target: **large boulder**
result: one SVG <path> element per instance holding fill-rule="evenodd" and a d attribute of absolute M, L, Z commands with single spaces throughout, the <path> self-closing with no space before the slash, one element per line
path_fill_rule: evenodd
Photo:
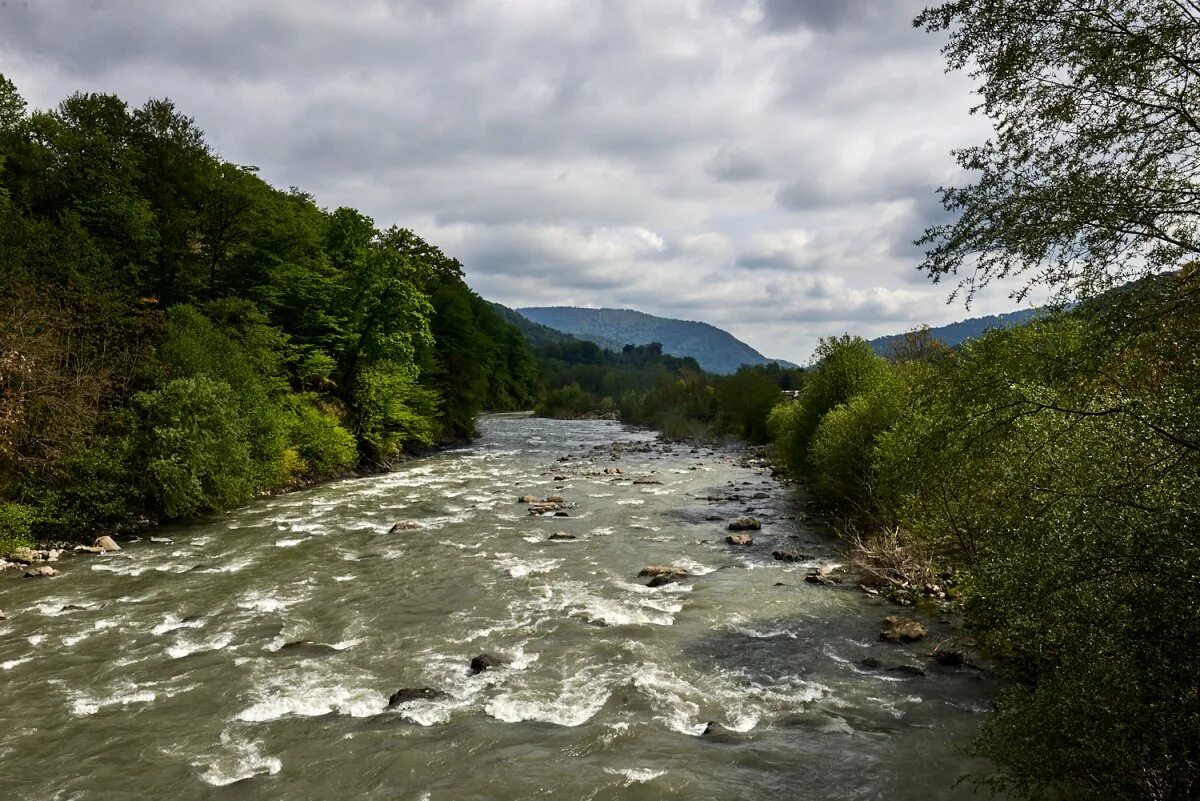
<path fill-rule="evenodd" d="M 726 536 L 726 541 L 728 544 L 735 545 L 751 545 L 753 542 L 753 538 L 750 534 L 742 533 L 737 533 Z"/>
<path fill-rule="evenodd" d="M 798 562 L 807 561 L 810 557 L 799 550 L 793 549 L 780 549 L 772 552 L 772 556 L 776 561 L 791 562 Z"/>
<path fill-rule="evenodd" d="M 93 546 L 103 549 L 105 552 L 122 550 L 112 537 L 105 535 L 95 539 Z"/>
<path fill-rule="evenodd" d="M 308 656 L 325 656 L 339 653 L 339 650 L 328 644 L 315 642 L 310 640 L 298 640 L 285 643 L 279 648 L 277 653 L 285 655 L 292 654 L 302 654 Z"/>
<path fill-rule="evenodd" d="M 670 576 L 677 578 L 685 578 L 689 575 L 687 571 L 680 567 L 672 565 L 648 565 L 638 572 L 638 577 L 647 577 Z"/>
<path fill-rule="evenodd" d="M 710 721 L 706 725 L 702 735 L 705 740 L 718 743 L 731 744 L 735 744 L 741 742 L 745 739 L 743 735 L 730 729 L 723 725 L 714 721 Z"/>
<path fill-rule="evenodd" d="M 884 630 L 880 635 L 880 640 L 891 642 L 914 642 L 927 636 L 928 630 L 920 621 L 914 618 L 889 615 L 883 619 Z"/>
<path fill-rule="evenodd" d="M 503 667 L 506 663 L 497 657 L 487 654 L 480 654 L 471 660 L 470 666 L 471 674 L 475 675 L 491 669 Z"/>
<path fill-rule="evenodd" d="M 401 705 L 416 701 L 429 700 L 434 700 L 446 697 L 446 693 L 437 689 L 426 687 L 421 688 L 407 688 L 401 689 L 392 694 L 389 698 L 387 709 L 392 709 Z"/>
<path fill-rule="evenodd" d="M 60 574 L 58 570 L 48 565 L 41 565 L 43 566 L 32 567 L 25 572 L 24 576 L 27 578 L 50 577 L 58 576 Z"/>
<path fill-rule="evenodd" d="M 746 516 L 730 521 L 726 528 L 731 531 L 754 531 L 761 530 L 761 522 L 755 518 Z"/>
<path fill-rule="evenodd" d="M 518 498 L 518 503 L 525 504 L 534 504 L 539 502 L 539 499 L 535 496 L 529 495 L 525 495 Z"/>
<path fill-rule="evenodd" d="M 13 550 L 7 558 L 13 562 L 27 565 L 39 560 L 39 556 L 37 552 L 30 548 L 22 546 Z"/>
<path fill-rule="evenodd" d="M 564 497 L 557 495 L 552 495 L 548 496 L 544 499 L 544 503 L 549 504 L 555 504 L 560 506 L 566 503 Z"/>
<path fill-rule="evenodd" d="M 836 585 L 841 583 L 841 579 L 833 574 L 833 569 L 827 566 L 819 566 L 808 573 L 805 578 L 805 582 L 828 586 Z"/>

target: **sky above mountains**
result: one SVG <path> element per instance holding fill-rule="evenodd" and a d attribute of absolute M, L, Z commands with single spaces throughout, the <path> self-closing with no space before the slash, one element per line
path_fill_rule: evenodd
<path fill-rule="evenodd" d="M 224 159 L 256 166 L 271 183 L 312 191 L 324 206 L 356 206 L 382 224 L 409 226 L 463 262 L 471 285 L 484 296 L 511 306 L 567 305 L 621 307 L 717 324 L 769 355 L 805 363 L 819 335 L 850 331 L 867 337 L 1015 308 L 1002 288 L 981 295 L 969 313 L 916 270 L 921 254 L 911 244 L 926 225 L 944 218 L 934 189 L 961 179 L 948 151 L 986 138 L 987 121 L 967 114 L 974 101 L 966 75 L 944 73 L 939 38 L 910 27 L 922 2 L 863 0 L 432 0 L 428 2 L 279 0 L 166 3 L 159 0 L 7 0 L 0 4 L 0 65 L 34 107 L 46 108 L 74 90 L 114 92 L 133 103 L 165 95 L 196 120 Z"/>

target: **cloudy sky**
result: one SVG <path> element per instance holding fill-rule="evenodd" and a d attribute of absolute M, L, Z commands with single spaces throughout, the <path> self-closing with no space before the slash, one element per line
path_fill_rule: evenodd
<path fill-rule="evenodd" d="M 949 150 L 984 139 L 988 122 L 969 115 L 971 85 L 965 75 L 944 75 L 939 39 L 910 27 L 921 0 L 214 0 L 0 0 L 0 65 L 34 107 L 49 107 L 74 90 L 116 92 L 136 105 L 149 97 L 169 96 L 200 125 L 224 159 L 257 166 L 271 183 L 311 190 L 324 206 L 356 206 L 383 224 L 408 226 L 461 260 L 476 291 L 510 306 L 569 305 L 626 307 L 723 326 L 770 356 L 806 362 L 818 335 L 848 331 L 870 336 L 1015 308 L 1003 290 L 981 296 L 968 313 L 914 269 L 920 255 L 910 242 L 942 213 L 933 190 L 958 178 Z"/>

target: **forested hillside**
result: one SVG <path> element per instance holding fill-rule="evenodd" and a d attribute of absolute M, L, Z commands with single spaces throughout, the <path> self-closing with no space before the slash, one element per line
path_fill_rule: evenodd
<path fill-rule="evenodd" d="M 659 317 L 628 309 L 599 309 L 568 307 L 519 308 L 519 313 L 536 323 L 598 344 L 618 352 L 627 344 L 638 346 L 660 343 L 664 353 L 672 356 L 694 358 L 702 369 L 712 373 L 731 374 L 743 365 L 762 365 L 774 362 L 728 332 L 706 323 Z M 786 362 L 779 362 L 785 367 L 796 366 Z"/>
<path fill-rule="evenodd" d="M 953 323 L 923 329 L 932 337 L 949 347 L 956 347 L 971 339 L 978 338 L 990 330 L 1024 324 L 1050 313 L 1045 309 L 1028 309 L 1009 313 L 971 318 Z M 896 347 L 903 347 L 909 335 L 903 333 L 878 337 L 870 340 L 870 344 L 877 354 L 885 357 L 890 356 Z"/>
<path fill-rule="evenodd" d="M 535 401 L 538 370 L 520 334 L 465 285 L 459 263 L 407 229 L 383 227 L 351 208 L 327 210 L 299 189 L 278 190 L 257 177 L 255 168 L 222 161 L 206 143 L 200 129 L 168 101 L 154 100 L 134 109 L 113 95 L 75 94 L 50 111 L 30 111 L 11 82 L 0 77 L 0 359 L 0 540 L 79 536 L 139 519 L 181 517 L 230 506 L 263 491 L 310 481 L 467 436 L 480 409 L 529 408 Z"/>

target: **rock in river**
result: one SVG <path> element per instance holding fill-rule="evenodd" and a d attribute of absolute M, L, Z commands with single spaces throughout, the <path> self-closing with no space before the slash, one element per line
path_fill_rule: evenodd
<path fill-rule="evenodd" d="M 111 536 L 104 535 L 95 539 L 93 546 L 102 549 L 106 552 L 111 551 L 118 551 L 122 549 L 120 547 Z"/>
<path fill-rule="evenodd" d="M 922 639 L 928 634 L 928 630 L 919 620 L 909 617 L 902 617 L 895 615 L 888 615 L 883 621 L 885 628 L 880 635 L 880 640 L 892 642 L 912 642 Z"/>
<path fill-rule="evenodd" d="M 751 545 L 753 542 L 753 538 L 750 534 L 742 533 L 728 535 L 726 538 L 726 543 L 733 545 Z"/>
<path fill-rule="evenodd" d="M 437 689 L 426 687 L 421 688 L 407 688 L 401 689 L 392 694 L 389 698 L 387 709 L 392 709 L 398 706 L 415 701 L 426 700 L 435 700 L 441 698 L 446 697 L 446 693 Z"/>
<path fill-rule="evenodd" d="M 39 559 L 39 554 L 28 547 L 20 547 L 15 549 L 8 555 L 8 559 L 15 563 L 26 564 L 30 564 Z"/>
<path fill-rule="evenodd" d="M 638 577 L 647 577 L 670 576 L 677 578 L 685 578 L 689 575 L 687 571 L 680 567 L 672 565 L 648 565 L 638 572 Z"/>
<path fill-rule="evenodd" d="M 727 527 L 729 531 L 756 531 L 761 529 L 761 522 L 753 517 L 743 517 L 730 521 Z"/>
<path fill-rule="evenodd" d="M 490 669 L 503 667 L 505 662 L 494 656 L 486 654 L 480 654 L 471 660 L 470 667 L 472 675 L 475 675 Z"/>
<path fill-rule="evenodd" d="M 26 578 L 49 577 L 59 576 L 59 570 L 47 565 L 32 567 L 26 571 L 24 575 Z"/>
<path fill-rule="evenodd" d="M 568 532 L 560 531 L 551 534 L 548 538 L 548 540 L 557 541 L 569 541 L 577 539 L 577 535 Z"/>
<path fill-rule="evenodd" d="M 388 533 L 393 534 L 404 531 L 416 530 L 421 528 L 420 524 L 410 521 L 398 521 L 389 529 Z"/>
<path fill-rule="evenodd" d="M 776 561 L 793 562 L 798 562 L 807 561 L 809 557 L 805 554 L 798 550 L 792 549 L 780 549 L 772 552 L 772 556 Z"/>

